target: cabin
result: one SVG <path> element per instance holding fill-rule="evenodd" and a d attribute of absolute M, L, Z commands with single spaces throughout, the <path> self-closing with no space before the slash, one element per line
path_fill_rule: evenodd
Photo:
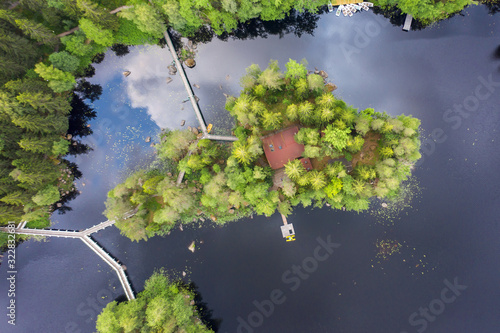
<path fill-rule="evenodd" d="M 297 143 L 294 139 L 295 134 L 297 134 L 299 130 L 298 126 L 294 126 L 262 138 L 263 146 L 266 158 L 271 168 L 275 170 L 281 168 L 290 161 L 301 157 L 304 150 L 304 145 Z M 303 159 L 301 160 L 307 171 L 311 169 L 311 163 L 309 159 Z"/>

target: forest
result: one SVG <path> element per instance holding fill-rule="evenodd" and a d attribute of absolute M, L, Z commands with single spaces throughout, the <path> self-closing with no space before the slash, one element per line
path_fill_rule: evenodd
<path fill-rule="evenodd" d="M 197 295 L 187 286 L 179 282 L 172 282 L 164 270 L 159 270 L 146 280 L 144 290 L 138 294 L 136 299 L 119 303 L 113 301 L 106 306 L 98 317 L 96 325 L 98 333 L 139 332 L 190 332 L 195 333 L 212 332 L 201 319 L 201 310 L 198 306 Z"/>
<path fill-rule="evenodd" d="M 308 71 L 305 60 L 300 63 L 290 59 L 284 72 L 280 70 L 277 61 L 272 61 L 264 71 L 254 64 L 246 69 L 247 74 L 239 80 L 243 89 L 239 97 L 227 97 L 226 108 L 236 121 L 233 131 L 238 140 L 233 143 L 220 143 L 199 138 L 189 130 L 176 130 L 162 133 L 157 149 L 157 159 L 149 170 L 138 170 L 108 193 L 105 213 L 108 218 L 117 220 L 116 225 L 124 235 L 136 241 L 158 235 L 166 235 L 177 223 L 197 223 L 210 220 L 220 225 L 253 214 L 271 216 L 277 211 L 287 217 L 296 205 L 321 208 L 326 205 L 332 208 L 358 212 L 368 209 L 371 197 L 392 198 L 397 197 L 401 182 L 407 179 L 415 162 L 420 158 L 419 119 L 403 115 L 395 117 L 369 109 L 359 111 L 333 95 L 331 84 L 326 84 L 323 76 Z M 304 146 L 302 156 L 311 160 L 312 170 L 306 170 L 300 159 L 290 159 L 281 170 L 272 170 L 263 151 L 262 137 L 292 126 L 300 128 L 293 140 Z M 185 173 L 182 183 L 176 183 L 179 172 Z M 130 212 L 136 213 L 131 218 L 123 218 Z"/>

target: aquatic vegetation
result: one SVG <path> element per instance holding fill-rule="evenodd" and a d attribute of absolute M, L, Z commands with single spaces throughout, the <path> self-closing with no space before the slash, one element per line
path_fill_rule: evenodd
<path fill-rule="evenodd" d="M 434 260 L 431 260 L 428 255 L 427 255 L 417 248 L 409 245 L 406 241 L 398 241 L 390 239 L 386 239 L 382 240 L 377 240 L 375 244 L 377 251 L 375 257 L 372 261 L 371 267 L 382 271 L 386 276 L 390 271 L 399 270 L 411 277 L 417 278 L 436 269 L 437 265 Z"/>
<path fill-rule="evenodd" d="M 423 190 L 420 186 L 417 178 L 412 176 L 407 180 L 402 182 L 396 195 L 390 198 L 383 199 L 381 203 L 373 205 L 369 212 L 376 219 L 377 223 L 387 226 L 393 225 L 404 217 L 409 215 L 412 210 L 419 209 L 414 207 L 421 195 Z"/>
<path fill-rule="evenodd" d="M 389 257 L 395 253 L 400 253 L 400 249 L 402 245 L 398 241 L 394 240 L 384 239 L 386 240 L 377 240 L 376 244 L 375 244 L 377 248 L 377 252 L 376 256 L 385 260 L 387 260 Z"/>

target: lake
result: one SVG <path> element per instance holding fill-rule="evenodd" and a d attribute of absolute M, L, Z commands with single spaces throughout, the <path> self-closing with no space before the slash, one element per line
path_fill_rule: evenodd
<path fill-rule="evenodd" d="M 406 198 L 383 209 L 379 200 L 373 202 L 370 211 L 361 214 L 323 209 L 297 208 L 289 218 L 297 234 L 295 242 L 286 243 L 280 233 L 281 218 L 278 213 L 270 218 L 256 216 L 220 227 L 208 224 L 177 229 L 168 236 L 134 244 L 113 227 L 99 232 L 93 236 L 107 250 L 125 264 L 135 290 L 141 291 L 145 281 L 157 268 L 165 267 L 179 277 L 186 271 L 185 281 L 193 281 L 218 324 L 219 332 L 499 332 L 500 277 L 500 176 L 499 170 L 500 116 L 500 21 L 483 6 L 472 6 L 459 15 L 424 30 L 405 32 L 372 12 L 357 13 L 351 19 L 330 14 L 318 15 L 314 35 L 269 35 L 265 38 L 217 40 L 198 45 L 195 68 L 186 70 L 192 84 L 199 84 L 200 89 L 194 88 L 207 123 L 213 123 L 215 133 L 226 133 L 232 124 L 224 109 L 224 93 L 239 95 L 238 80 L 250 64 L 256 63 L 265 68 L 270 59 L 277 59 L 282 69 L 289 58 L 309 61 L 308 69 L 324 69 L 338 89 L 333 93 L 358 109 L 370 107 L 391 115 L 410 114 L 422 120 L 422 158 L 406 188 Z M 83 140 L 94 148 L 92 152 L 72 158 L 84 175 L 76 184 L 82 193 L 69 204 L 73 211 L 52 217 L 55 228 L 82 229 L 107 219 L 102 214 L 107 193 L 132 170 L 153 160 L 155 151 L 145 139 L 150 135 L 154 142 L 161 128 L 180 128 L 181 119 L 193 127 L 197 123 L 178 74 L 167 84 L 170 52 L 155 46 L 133 48 L 124 58 L 108 53 L 91 81 L 102 85 L 105 93 L 93 104 L 99 116 L 90 123 L 95 134 Z M 17 324 L 14 328 L 0 319 L 0 332 L 94 332 L 97 313 L 109 302 L 124 295 L 114 272 L 80 241 L 71 239 L 48 239 L 44 241 L 28 241 L 17 247 Z M 376 241 L 393 240 L 402 244 L 401 250 L 386 260 L 377 257 Z M 8 283 L 6 264 L 0 266 L 0 305 L 6 312 Z M 187 247 L 195 239 L 198 249 L 192 254 Z M 133 73 L 126 79 L 122 74 L 125 69 Z"/>

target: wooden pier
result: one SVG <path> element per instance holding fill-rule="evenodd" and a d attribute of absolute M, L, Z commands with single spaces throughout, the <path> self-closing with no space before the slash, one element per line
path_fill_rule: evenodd
<path fill-rule="evenodd" d="M 203 138 L 212 140 L 235 141 L 238 139 L 233 136 L 226 136 L 212 135 L 208 133 L 206 125 L 202 114 L 186 74 L 184 69 L 177 55 L 176 51 L 169 35 L 168 31 L 165 31 L 164 34 L 168 47 L 173 58 L 177 69 L 180 75 L 186 90 L 188 94 L 189 99 L 194 110 L 203 134 L 204 134 Z"/>
<path fill-rule="evenodd" d="M 283 223 L 283 226 L 281 226 L 281 230 L 282 232 L 283 238 L 286 238 L 286 241 L 295 241 L 295 233 L 294 228 L 292 223 L 288 224 L 286 216 L 285 217 L 282 213 L 281 215 Z"/>
<path fill-rule="evenodd" d="M 405 20 L 403 28 L 404 31 L 408 32 L 411 28 L 412 18 L 413 20 L 412 15 L 408 14 L 407 13 Z"/>

